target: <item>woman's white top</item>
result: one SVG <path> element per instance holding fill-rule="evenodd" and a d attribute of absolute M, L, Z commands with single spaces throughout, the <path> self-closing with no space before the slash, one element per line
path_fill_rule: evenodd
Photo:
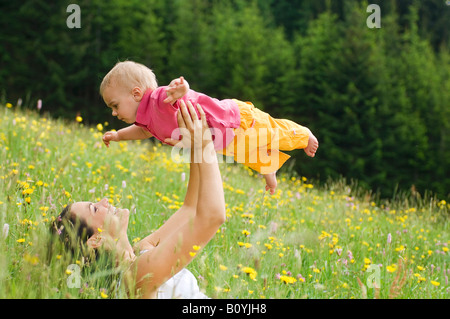
<path fill-rule="evenodd" d="M 188 270 L 184 268 L 159 287 L 157 294 L 157 299 L 208 299 L 208 297 L 200 291 L 197 281 L 193 274 Z"/>
<path fill-rule="evenodd" d="M 196 279 L 194 275 L 190 271 L 184 268 L 176 274 L 159 287 L 157 291 L 157 299 L 209 299 L 205 294 L 201 292 Z M 139 253 L 142 254 L 148 250 L 144 250 Z"/>

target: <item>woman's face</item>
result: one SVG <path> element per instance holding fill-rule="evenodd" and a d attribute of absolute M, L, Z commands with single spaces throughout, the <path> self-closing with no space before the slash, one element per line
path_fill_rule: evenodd
<path fill-rule="evenodd" d="M 124 235 L 126 236 L 129 218 L 129 210 L 116 208 L 109 204 L 108 200 L 105 198 L 96 203 L 88 202 L 77 202 L 72 204 L 71 211 L 79 218 L 86 221 L 87 225 L 93 228 L 95 232 L 104 232 L 114 238 L 118 238 Z"/>

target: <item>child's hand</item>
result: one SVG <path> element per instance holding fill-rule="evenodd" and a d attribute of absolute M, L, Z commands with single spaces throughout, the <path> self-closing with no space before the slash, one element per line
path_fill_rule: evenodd
<path fill-rule="evenodd" d="M 182 97 L 187 93 L 189 89 L 189 85 L 186 80 L 182 77 L 181 77 L 171 81 L 168 88 L 166 89 L 167 97 L 164 101 L 164 103 L 167 103 L 172 104 Z"/>
<path fill-rule="evenodd" d="M 119 139 L 118 132 L 114 131 L 109 131 L 105 133 L 102 138 L 103 141 L 106 146 L 109 147 L 110 141 L 119 141 Z"/>

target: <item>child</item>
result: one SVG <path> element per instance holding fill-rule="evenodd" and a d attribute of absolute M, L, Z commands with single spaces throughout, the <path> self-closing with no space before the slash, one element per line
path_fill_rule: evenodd
<path fill-rule="evenodd" d="M 274 194 L 277 185 L 276 172 L 290 156 L 278 151 L 285 150 L 303 149 L 308 156 L 314 157 L 319 145 L 318 141 L 309 129 L 286 119 L 274 119 L 268 114 L 254 107 L 252 103 L 232 99 L 218 100 L 189 89 L 189 85 L 183 77 L 173 80 L 168 86 L 158 87 L 155 75 L 150 69 L 143 65 L 132 61 L 118 62 L 114 67 L 104 78 L 100 87 L 100 93 L 108 107 L 112 108 L 112 115 L 131 125 L 118 131 L 109 131 L 104 134 L 103 139 L 104 145 L 109 146 L 110 141 L 145 139 L 153 136 L 165 144 L 175 145 L 175 141 L 172 137 L 172 133 L 178 128 L 177 115 L 181 99 L 185 102 L 190 101 L 193 105 L 200 104 L 205 112 L 208 124 L 212 130 L 214 137 L 213 141 L 216 152 L 228 156 L 233 156 L 236 161 L 245 165 L 262 174 L 266 182 L 266 190 L 270 190 L 270 194 Z"/>

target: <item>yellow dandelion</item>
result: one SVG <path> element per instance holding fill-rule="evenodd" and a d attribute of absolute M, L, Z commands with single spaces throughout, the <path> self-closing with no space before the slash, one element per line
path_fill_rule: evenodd
<path fill-rule="evenodd" d="M 391 264 L 393 265 L 388 265 L 386 268 L 387 271 L 391 273 L 395 272 L 397 269 L 397 265 L 395 264 Z"/>
<path fill-rule="evenodd" d="M 23 238 L 21 238 L 16 241 L 19 243 L 24 243 L 25 241 L 25 239 Z"/>
<path fill-rule="evenodd" d="M 33 265 L 33 266 L 38 264 L 39 260 L 38 256 L 32 256 L 28 254 L 25 254 L 24 256 L 24 260 L 30 264 Z"/>
<path fill-rule="evenodd" d="M 28 188 L 22 191 L 23 196 L 24 195 L 30 195 L 35 191 L 31 188 Z"/>
<path fill-rule="evenodd" d="M 44 212 L 47 212 L 49 209 L 49 207 L 47 206 L 43 206 L 38 209 Z"/>
<path fill-rule="evenodd" d="M 83 118 L 80 116 L 76 116 L 76 121 L 79 123 L 83 121 Z"/>
<path fill-rule="evenodd" d="M 280 280 L 286 284 L 292 284 L 298 281 L 297 280 L 297 279 L 293 277 L 289 276 L 282 275 L 284 276 L 280 276 Z"/>
<path fill-rule="evenodd" d="M 252 245 L 251 243 L 238 242 L 238 245 L 241 247 L 249 248 L 253 246 Z"/>
<path fill-rule="evenodd" d="M 438 285 L 439 287 L 440 283 L 436 281 L 430 281 L 431 284 L 437 287 Z"/>
<path fill-rule="evenodd" d="M 12 108 L 14 106 L 10 103 L 6 103 L 6 107 L 8 108 Z"/>
<path fill-rule="evenodd" d="M 200 250 L 201 247 L 196 245 L 193 245 L 193 249 L 196 251 Z"/>
<path fill-rule="evenodd" d="M 251 233 L 247 230 L 242 230 L 242 234 L 246 236 L 249 236 L 250 234 Z"/>
<path fill-rule="evenodd" d="M 225 271 L 229 268 L 221 264 L 220 266 L 219 264 L 219 269 L 223 271 Z"/>
<path fill-rule="evenodd" d="M 252 280 L 256 281 L 257 272 L 252 268 L 250 267 L 244 267 L 240 270 L 242 271 L 248 275 L 249 275 L 249 276 Z"/>
<path fill-rule="evenodd" d="M 326 231 L 322 231 L 320 236 L 318 236 L 318 239 L 321 240 L 327 237 L 331 237 L 331 234 L 327 233 Z"/>

